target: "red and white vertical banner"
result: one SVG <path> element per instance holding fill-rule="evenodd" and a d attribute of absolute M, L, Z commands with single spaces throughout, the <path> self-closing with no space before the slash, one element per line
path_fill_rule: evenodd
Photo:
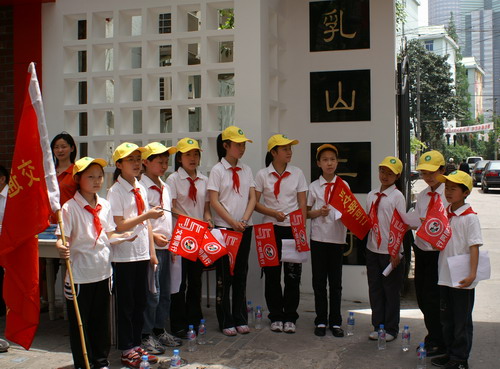
<path fill-rule="evenodd" d="M 169 245 L 169 250 L 173 253 L 181 256 L 195 262 L 198 257 L 200 245 L 202 244 L 204 235 L 208 227 L 208 223 L 186 216 L 180 215 L 172 234 L 172 239 Z"/>
<path fill-rule="evenodd" d="M 402 241 L 405 234 L 408 229 L 408 226 L 403 220 L 396 208 L 394 210 L 390 225 L 389 237 L 388 248 L 389 254 L 393 257 L 397 256 L 399 252 Z"/>
<path fill-rule="evenodd" d="M 219 242 L 212 232 L 219 231 L 217 230 L 210 231 L 212 230 L 207 229 L 204 235 L 202 243 L 199 249 L 198 257 L 200 260 L 206 267 L 212 264 L 222 256 L 227 254 L 227 250 L 225 246 Z"/>
<path fill-rule="evenodd" d="M 269 222 L 271 223 L 267 223 L 256 225 L 254 225 L 255 238 L 258 257 L 260 267 L 266 267 L 277 266 L 280 264 L 279 260 L 278 253 L 274 231 L 273 223 Z"/>
<path fill-rule="evenodd" d="M 289 214 L 291 227 L 293 236 L 296 244 L 296 248 L 298 252 L 303 252 L 311 250 L 308 245 L 306 231 L 305 223 L 302 211 L 299 209 L 290 213 Z"/>
<path fill-rule="evenodd" d="M 444 250 L 451 237 L 452 232 L 445 208 L 440 197 L 438 197 L 432 208 L 428 212 L 424 221 L 417 231 L 417 236 L 431 244 L 435 248 L 439 250 Z"/>
<path fill-rule="evenodd" d="M 243 237 L 243 233 L 224 229 L 220 229 L 221 232 L 224 238 L 225 243 L 230 265 L 230 274 L 234 276 L 234 270 L 239 247 Z"/>

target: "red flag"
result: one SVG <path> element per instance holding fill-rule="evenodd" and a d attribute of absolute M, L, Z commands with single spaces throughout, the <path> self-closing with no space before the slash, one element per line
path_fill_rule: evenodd
<path fill-rule="evenodd" d="M 221 229 L 221 232 L 224 238 L 229 259 L 230 265 L 230 274 L 233 275 L 234 273 L 234 269 L 237 255 L 239 248 L 243 235 L 243 233 L 224 229 Z"/>
<path fill-rule="evenodd" d="M 18 129 L 12 164 L 8 195 L 0 239 L 0 264 L 5 268 L 4 291 L 3 295 L 7 308 L 5 336 L 11 341 L 18 343 L 26 349 L 30 349 L 39 321 L 38 241 L 35 236 L 47 228 L 49 215 L 59 209 L 59 194 L 46 126 L 41 95 L 34 65 L 32 62 L 28 70 L 24 105 Z"/>
<path fill-rule="evenodd" d="M 265 224 L 254 225 L 255 237 L 256 244 L 258 256 L 259 264 L 262 267 L 278 266 L 280 264 L 279 260 L 273 224 L 271 223 L 263 223 Z"/>
<path fill-rule="evenodd" d="M 305 229 L 304 219 L 302 211 L 299 209 L 295 211 L 290 213 L 289 212 L 290 222 L 294 239 L 296 244 L 296 248 L 298 252 L 303 252 L 311 250 L 308 245 L 306 233 L 306 227 Z"/>
<path fill-rule="evenodd" d="M 335 185 L 333 194 L 330 197 L 330 204 L 342 214 L 341 221 L 353 234 L 361 240 L 364 238 L 371 228 L 372 224 L 363 208 L 343 180 L 337 180 Z"/>
<path fill-rule="evenodd" d="M 451 237 L 452 232 L 444 206 L 440 197 L 438 197 L 432 208 L 430 208 L 424 221 L 417 231 L 416 235 L 422 239 L 430 243 L 435 248 L 439 250 L 443 250 Z"/>
<path fill-rule="evenodd" d="M 393 257 L 398 256 L 399 251 L 404 235 L 408 229 L 408 225 L 404 223 L 397 209 L 394 209 L 393 215 L 391 221 L 390 227 L 388 248 L 389 254 Z"/>
<path fill-rule="evenodd" d="M 204 235 L 202 243 L 200 247 L 198 256 L 200 260 L 206 267 L 214 263 L 218 259 L 227 253 L 226 247 L 222 245 L 212 233 L 208 228 Z"/>
<path fill-rule="evenodd" d="M 169 249 L 171 252 L 181 256 L 194 262 L 198 258 L 199 248 L 202 243 L 205 232 L 208 228 L 208 223 L 190 217 L 179 215 L 178 220 L 172 234 L 172 241 L 170 242 Z"/>

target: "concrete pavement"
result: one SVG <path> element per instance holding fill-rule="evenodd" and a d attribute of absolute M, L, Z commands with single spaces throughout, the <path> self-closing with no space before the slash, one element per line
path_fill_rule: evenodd
<path fill-rule="evenodd" d="M 269 330 L 267 320 L 262 331 L 227 338 L 218 332 L 213 302 L 210 308 L 203 307 L 207 322 L 210 345 L 199 346 L 196 352 L 190 353 L 181 346 L 181 356 L 190 363 L 199 363 L 186 366 L 192 368 L 216 367 L 243 368 L 354 368 L 384 368 L 391 369 L 416 367 L 416 355 L 414 349 L 426 334 L 422 317 L 411 290 L 402 300 L 401 325 L 409 324 L 412 335 L 412 349 L 408 352 L 402 352 L 400 338 L 388 344 L 386 350 L 378 351 L 376 342 L 368 340 L 367 336 L 370 330 L 370 311 L 369 304 L 343 300 L 343 316 L 347 317 L 347 311 L 354 311 L 356 319 L 355 336 L 335 339 L 329 331 L 326 337 L 317 337 L 313 335 L 314 303 L 312 294 L 302 294 L 296 334 L 274 333 Z M 481 282 L 476 289 L 476 301 L 474 311 L 474 340 L 472 352 L 469 362 L 472 369 L 500 368 L 498 348 L 500 340 L 500 272 L 495 266 L 500 264 L 500 251 L 497 246 L 500 238 L 499 210 L 500 206 L 500 190 L 485 195 L 479 189 L 474 189 L 469 201 L 480 217 L 483 231 L 484 248 L 490 252 L 492 268 L 492 276 L 490 280 Z M 67 331 L 67 322 L 63 320 L 49 321 L 47 312 L 41 315 L 41 323 L 31 350 L 27 351 L 16 345 L 11 346 L 8 353 L 0 354 L 0 368 L 71 368 L 72 362 Z M 113 349 L 110 358 L 112 368 L 121 368 L 118 351 Z M 5 321 L 3 317 L 0 321 L 0 333 L 4 330 Z M 161 355 L 161 360 L 168 360 L 167 355 Z M 418 182 L 417 187 L 421 188 L 422 184 Z M 430 360 L 427 367 L 431 367 Z"/>

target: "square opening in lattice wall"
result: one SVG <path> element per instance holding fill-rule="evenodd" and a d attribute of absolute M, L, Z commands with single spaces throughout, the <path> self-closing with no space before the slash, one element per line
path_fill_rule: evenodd
<path fill-rule="evenodd" d="M 119 22 L 119 36 L 140 36 L 142 33 L 142 15 L 140 9 L 135 9 L 133 10 L 128 10 L 120 11 L 119 16 L 120 17 Z"/>
<path fill-rule="evenodd" d="M 93 38 L 97 39 L 102 38 L 112 38 L 114 32 L 113 25 L 114 27 L 113 20 L 113 12 L 101 12 L 99 13 L 94 13 L 92 19 L 92 34 Z"/>
<path fill-rule="evenodd" d="M 158 57 L 159 65 L 160 67 L 171 66 L 172 64 L 172 45 L 159 45 L 158 48 Z"/>
<path fill-rule="evenodd" d="M 78 113 L 79 127 L 79 135 L 82 136 L 87 136 L 88 134 L 88 113 L 86 112 L 80 112 Z"/>
<path fill-rule="evenodd" d="M 77 40 L 82 40 L 86 39 L 86 14 L 75 14 L 69 15 L 64 16 L 63 25 L 63 36 L 64 40 L 68 40 L 72 41 Z"/>
<path fill-rule="evenodd" d="M 190 65 L 196 65 L 201 63 L 200 47 L 200 43 L 191 43 L 187 45 L 187 54 L 188 52 L 187 59 L 187 64 Z"/>
<path fill-rule="evenodd" d="M 114 50 L 112 44 L 99 44 L 93 46 L 93 56 L 91 61 L 92 65 L 92 71 L 96 72 L 107 71 L 112 71 L 114 68 Z"/>
<path fill-rule="evenodd" d="M 172 77 L 168 76 L 160 76 L 162 77 L 158 77 L 158 98 L 154 100 L 158 100 L 163 101 L 166 100 L 171 100 L 172 98 Z"/>
<path fill-rule="evenodd" d="M 201 75 L 191 75 L 187 77 L 188 83 L 188 99 L 199 98 L 201 98 Z"/>
<path fill-rule="evenodd" d="M 164 109 L 160 109 L 159 112 L 159 132 L 162 133 L 172 133 L 173 126 L 173 122 L 172 109 L 170 108 L 166 108 Z"/>

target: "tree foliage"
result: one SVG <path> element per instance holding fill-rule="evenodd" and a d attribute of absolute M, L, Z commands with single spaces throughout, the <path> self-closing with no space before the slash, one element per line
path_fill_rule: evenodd
<path fill-rule="evenodd" d="M 396 30 L 399 32 L 400 31 L 403 24 L 405 24 L 407 15 L 405 9 L 405 3 L 401 0 L 396 0 L 395 5 L 396 26 Z"/>

